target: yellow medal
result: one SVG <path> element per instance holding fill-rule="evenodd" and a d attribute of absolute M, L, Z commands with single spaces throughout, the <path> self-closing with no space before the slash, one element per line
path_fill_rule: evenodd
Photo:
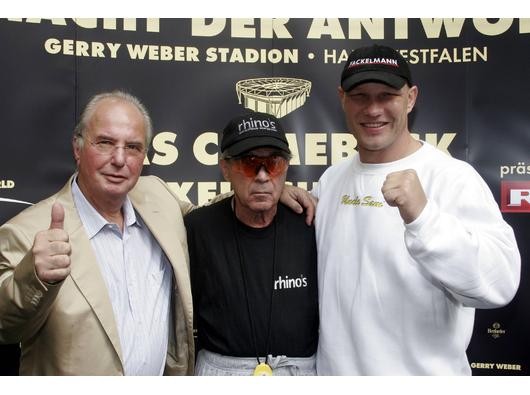
<path fill-rule="evenodd" d="M 254 371 L 253 376 L 272 376 L 272 370 L 270 366 L 268 364 L 264 363 L 259 363 L 256 367 Z"/>

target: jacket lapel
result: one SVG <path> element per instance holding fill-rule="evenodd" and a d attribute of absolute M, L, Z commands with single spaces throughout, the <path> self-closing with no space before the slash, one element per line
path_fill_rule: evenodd
<path fill-rule="evenodd" d="M 91 307 L 111 342 L 123 367 L 123 361 L 121 345 L 112 307 L 106 286 L 90 242 L 78 214 L 73 201 L 71 187 L 72 177 L 67 184 L 58 194 L 57 199 L 63 206 L 65 210 L 65 229 L 69 235 L 72 248 L 71 259 L 71 277 L 86 300 Z"/>
<path fill-rule="evenodd" d="M 189 306 L 185 303 L 184 308 L 191 312 L 191 290 L 189 281 L 185 281 L 189 276 L 189 269 L 187 265 L 181 264 L 188 261 L 186 253 L 181 246 L 180 241 L 183 235 L 179 235 L 177 223 L 182 220 L 180 215 L 174 217 L 168 214 L 168 210 L 163 210 L 160 206 L 159 201 L 154 199 L 149 199 L 149 194 L 143 194 L 139 188 L 134 188 L 129 195 L 133 205 L 153 235 L 168 258 L 173 268 L 177 288 L 181 295 L 190 295 L 190 298 L 181 298 L 185 301 L 189 301 Z M 182 229 L 184 233 L 183 225 Z"/>

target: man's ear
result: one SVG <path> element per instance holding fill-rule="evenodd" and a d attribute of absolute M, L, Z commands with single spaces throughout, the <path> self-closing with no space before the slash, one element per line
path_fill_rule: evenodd
<path fill-rule="evenodd" d="M 341 86 L 338 86 L 337 90 L 338 94 L 342 109 L 344 110 L 344 101 L 345 93 L 346 93 Z"/>
<path fill-rule="evenodd" d="M 77 137 L 73 137 L 72 142 L 72 144 L 74 159 L 76 163 L 76 165 L 79 165 L 80 153 L 81 150 L 79 138 Z"/>
<path fill-rule="evenodd" d="M 230 171 L 228 162 L 224 159 L 220 159 L 220 163 L 219 161 L 220 166 L 223 176 L 226 181 L 231 182 L 230 175 Z"/>
<path fill-rule="evenodd" d="M 416 85 L 409 88 L 408 93 L 407 113 L 410 113 L 413 109 L 415 105 L 418 95 L 418 88 Z"/>

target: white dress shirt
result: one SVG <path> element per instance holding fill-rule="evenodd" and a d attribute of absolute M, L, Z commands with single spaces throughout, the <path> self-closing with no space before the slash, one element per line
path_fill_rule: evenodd
<path fill-rule="evenodd" d="M 161 375 L 164 370 L 168 344 L 169 328 L 171 320 L 171 297 L 172 275 L 171 265 L 155 239 L 140 217 L 136 215 L 131 202 L 127 197 L 123 206 L 124 228 L 122 233 L 117 225 L 109 222 L 100 215 L 84 196 L 74 180 L 72 188 L 75 205 L 93 248 L 107 288 L 112 306 L 121 344 L 125 375 Z"/>

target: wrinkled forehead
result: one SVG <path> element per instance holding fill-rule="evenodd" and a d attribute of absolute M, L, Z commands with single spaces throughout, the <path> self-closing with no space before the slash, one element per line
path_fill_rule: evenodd
<path fill-rule="evenodd" d="M 144 138 L 146 133 L 144 119 L 140 111 L 135 106 L 130 103 L 123 101 L 109 98 L 101 100 L 98 104 L 90 118 L 88 124 L 88 129 L 94 131 L 112 133 L 125 134 L 132 136 Z"/>

